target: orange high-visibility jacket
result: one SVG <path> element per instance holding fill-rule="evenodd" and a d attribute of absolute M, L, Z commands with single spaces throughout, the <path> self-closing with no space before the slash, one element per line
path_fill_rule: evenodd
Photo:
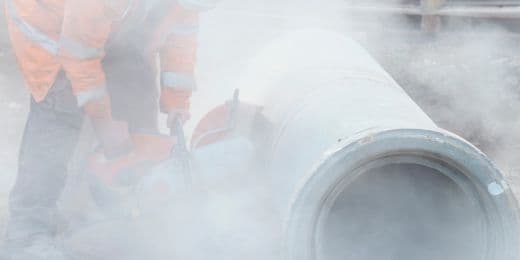
<path fill-rule="evenodd" d="M 80 106 L 107 96 L 102 60 L 106 43 L 126 22 L 132 14 L 145 8 L 148 0 L 5 0 L 5 8 L 9 30 L 14 50 L 25 79 L 36 102 L 44 100 L 59 72 L 63 70 L 69 79 Z M 185 102 L 196 84 L 193 77 L 197 42 L 198 10 L 184 7 L 173 0 L 167 12 L 154 27 L 150 37 L 148 50 L 150 55 L 159 54 L 161 67 L 161 107 L 164 112 L 183 105 L 178 102 Z"/>

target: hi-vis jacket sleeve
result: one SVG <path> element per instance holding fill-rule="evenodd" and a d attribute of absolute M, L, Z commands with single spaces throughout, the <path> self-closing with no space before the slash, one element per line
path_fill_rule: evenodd
<path fill-rule="evenodd" d="M 54 84 L 56 77 L 61 69 L 61 65 L 56 56 L 59 48 L 58 41 L 61 32 L 63 13 L 63 0 L 5 0 L 5 13 L 7 20 L 8 30 L 13 49 L 16 55 L 17 60 L 27 85 L 31 91 L 33 98 L 38 102 L 44 100 L 49 90 Z"/>
<path fill-rule="evenodd" d="M 189 108 L 189 104 L 191 93 L 196 89 L 196 83 L 194 74 L 196 59 L 198 34 L 199 20 L 199 14 L 197 10 L 186 9 L 182 6 L 177 4 L 172 9 L 159 29 L 161 37 L 160 42 L 162 43 L 159 49 L 159 53 L 161 68 L 160 76 L 161 82 L 161 110 L 166 113 L 175 110 L 184 110 Z"/>
<path fill-rule="evenodd" d="M 78 100 L 78 103 L 81 107 L 90 102 L 106 98 L 107 94 L 105 76 L 101 62 L 105 54 L 104 49 L 106 43 L 110 35 L 114 21 L 121 18 L 124 14 L 130 0 L 91 0 L 87 1 L 83 0 L 68 0 L 65 6 L 61 37 L 59 41 L 60 47 L 59 55 L 63 67 L 71 83 Z M 107 4 L 107 2 L 112 2 L 112 4 Z"/>

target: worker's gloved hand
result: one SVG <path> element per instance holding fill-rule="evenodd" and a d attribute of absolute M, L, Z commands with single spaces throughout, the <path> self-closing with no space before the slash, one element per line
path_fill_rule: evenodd
<path fill-rule="evenodd" d="M 132 152 L 134 148 L 128 129 L 127 123 L 119 121 L 109 120 L 110 121 L 100 120 L 93 120 L 92 122 L 95 131 L 102 145 L 105 157 L 110 160 L 116 158 L 126 155 Z"/>
<path fill-rule="evenodd" d="M 179 121 L 183 124 L 187 122 L 191 117 L 190 113 L 188 109 L 172 109 L 168 114 L 167 125 L 170 129 L 175 127 L 176 122 Z"/>
<path fill-rule="evenodd" d="M 127 123 L 125 122 L 117 121 L 112 118 L 110 97 L 106 96 L 97 100 L 93 100 L 84 105 L 83 109 L 90 119 L 95 132 L 101 144 L 106 158 L 110 160 L 131 153 L 133 149 L 133 143 L 130 136 Z"/>
<path fill-rule="evenodd" d="M 173 130 L 176 126 L 177 121 L 179 121 L 183 124 L 190 119 L 190 100 L 192 93 L 191 91 L 177 90 L 169 88 L 163 88 L 161 95 L 161 111 L 168 115 L 167 123 L 167 127 Z"/>

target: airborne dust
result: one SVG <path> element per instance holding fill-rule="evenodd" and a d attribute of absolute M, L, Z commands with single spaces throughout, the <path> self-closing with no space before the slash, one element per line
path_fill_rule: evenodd
<path fill-rule="evenodd" d="M 514 31 L 515 24 L 489 20 L 477 20 L 457 18 L 443 20 L 443 29 L 436 35 L 421 33 L 418 19 L 410 17 L 348 13 L 345 7 L 355 3 L 336 0 L 320 1 L 253 1 L 223 0 L 218 8 L 203 15 L 201 20 L 199 60 L 197 70 L 198 90 L 193 99 L 193 116 L 186 129 L 189 134 L 197 122 L 208 110 L 230 98 L 238 83 L 237 78 L 254 55 L 271 41 L 293 30 L 309 27 L 321 27 L 337 31 L 356 39 L 368 49 L 394 78 L 437 124 L 466 138 L 487 153 L 513 182 L 520 186 L 520 178 L 516 174 L 520 169 L 517 158 L 520 138 L 520 53 L 517 44 L 520 34 Z M 279 254 L 281 235 L 277 219 L 272 212 L 273 203 L 262 178 L 255 177 L 256 172 L 240 168 L 234 173 L 212 172 L 213 188 L 211 193 L 183 200 L 181 208 L 152 218 L 151 222 L 168 224 L 146 225 L 124 220 L 91 223 L 73 236 L 74 243 L 84 251 L 98 250 L 97 254 L 109 259 L 119 253 L 119 259 L 159 259 L 173 256 L 187 259 L 273 259 Z M 28 94 L 24 87 L 7 39 L 3 16 L 0 25 L 0 100 L 1 135 L 5 137 L 0 140 L 0 228 L 5 224 L 7 195 L 15 179 L 17 151 L 28 106 Z M 251 160 L 249 150 L 230 151 L 241 158 L 222 158 L 218 163 L 211 157 L 206 168 L 218 169 L 219 164 L 237 165 L 236 159 Z M 378 214 L 374 211 L 360 209 L 359 214 Z M 198 207 L 210 197 L 210 207 Z M 99 221 L 101 216 L 94 214 L 88 217 Z M 456 207 L 448 205 L 446 209 L 456 211 Z M 403 183 L 393 183 L 397 188 Z"/>

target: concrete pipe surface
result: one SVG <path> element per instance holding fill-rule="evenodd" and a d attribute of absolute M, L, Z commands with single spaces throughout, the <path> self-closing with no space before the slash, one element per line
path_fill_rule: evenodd
<path fill-rule="evenodd" d="M 273 130 L 268 147 L 270 175 L 279 210 L 285 220 L 287 260 L 331 260 L 338 259 L 371 260 L 391 259 L 400 260 L 431 259 L 456 260 L 505 260 L 518 259 L 518 205 L 503 177 L 486 156 L 465 140 L 436 126 L 402 89 L 360 45 L 334 32 L 318 30 L 306 30 L 297 32 L 274 42 L 255 58 L 242 76 L 239 86 L 248 86 L 242 90 L 244 100 L 262 104 L 265 108 L 264 114 L 272 124 Z"/>

